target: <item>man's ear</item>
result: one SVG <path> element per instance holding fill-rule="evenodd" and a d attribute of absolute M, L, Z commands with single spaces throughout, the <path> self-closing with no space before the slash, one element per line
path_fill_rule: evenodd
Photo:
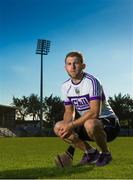
<path fill-rule="evenodd" d="M 82 64 L 82 68 L 85 69 L 86 68 L 86 64 Z"/>

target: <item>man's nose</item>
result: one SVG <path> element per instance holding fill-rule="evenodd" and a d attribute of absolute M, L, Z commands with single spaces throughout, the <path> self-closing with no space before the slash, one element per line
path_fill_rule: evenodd
<path fill-rule="evenodd" d="M 76 68 L 75 64 L 72 64 L 72 69 L 75 69 Z"/>

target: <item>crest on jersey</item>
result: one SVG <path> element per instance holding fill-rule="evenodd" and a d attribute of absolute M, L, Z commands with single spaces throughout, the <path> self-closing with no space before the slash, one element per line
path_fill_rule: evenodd
<path fill-rule="evenodd" d="M 80 94 L 80 92 L 79 88 L 75 88 L 75 90 L 76 94 Z"/>

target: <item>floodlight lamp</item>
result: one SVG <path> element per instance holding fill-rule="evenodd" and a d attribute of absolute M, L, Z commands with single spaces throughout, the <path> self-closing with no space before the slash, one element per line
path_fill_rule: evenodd
<path fill-rule="evenodd" d="M 36 54 L 38 54 L 47 55 L 50 50 L 50 43 L 52 43 L 48 40 L 46 40 L 38 39 L 37 45 Z"/>

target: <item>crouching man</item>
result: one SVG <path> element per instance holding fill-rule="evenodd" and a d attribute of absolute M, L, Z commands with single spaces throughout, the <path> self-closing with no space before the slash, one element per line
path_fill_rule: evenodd
<path fill-rule="evenodd" d="M 88 73 L 84 72 L 85 66 L 82 54 L 78 52 L 71 52 L 66 55 L 65 62 L 65 68 L 70 78 L 62 84 L 62 92 L 64 101 L 65 109 L 63 120 L 56 123 L 54 129 L 55 134 L 65 141 L 71 144 L 66 151 L 62 154 L 57 156 L 55 160 L 57 165 L 62 167 L 71 166 L 72 164 L 75 148 L 81 149 L 84 153 L 83 157 L 79 163 L 81 165 L 91 164 L 94 163 L 98 166 L 103 166 L 107 164 L 112 160 L 112 156 L 107 144 L 107 142 L 114 140 L 117 136 L 120 130 L 119 121 L 117 117 L 106 100 L 102 85 L 101 84 L 98 79 Z M 100 149 L 95 149 L 92 145 L 87 142 L 90 141 L 94 141 Z M 81 115 L 78 118 L 74 119 L 73 114 L 75 110 Z"/>

